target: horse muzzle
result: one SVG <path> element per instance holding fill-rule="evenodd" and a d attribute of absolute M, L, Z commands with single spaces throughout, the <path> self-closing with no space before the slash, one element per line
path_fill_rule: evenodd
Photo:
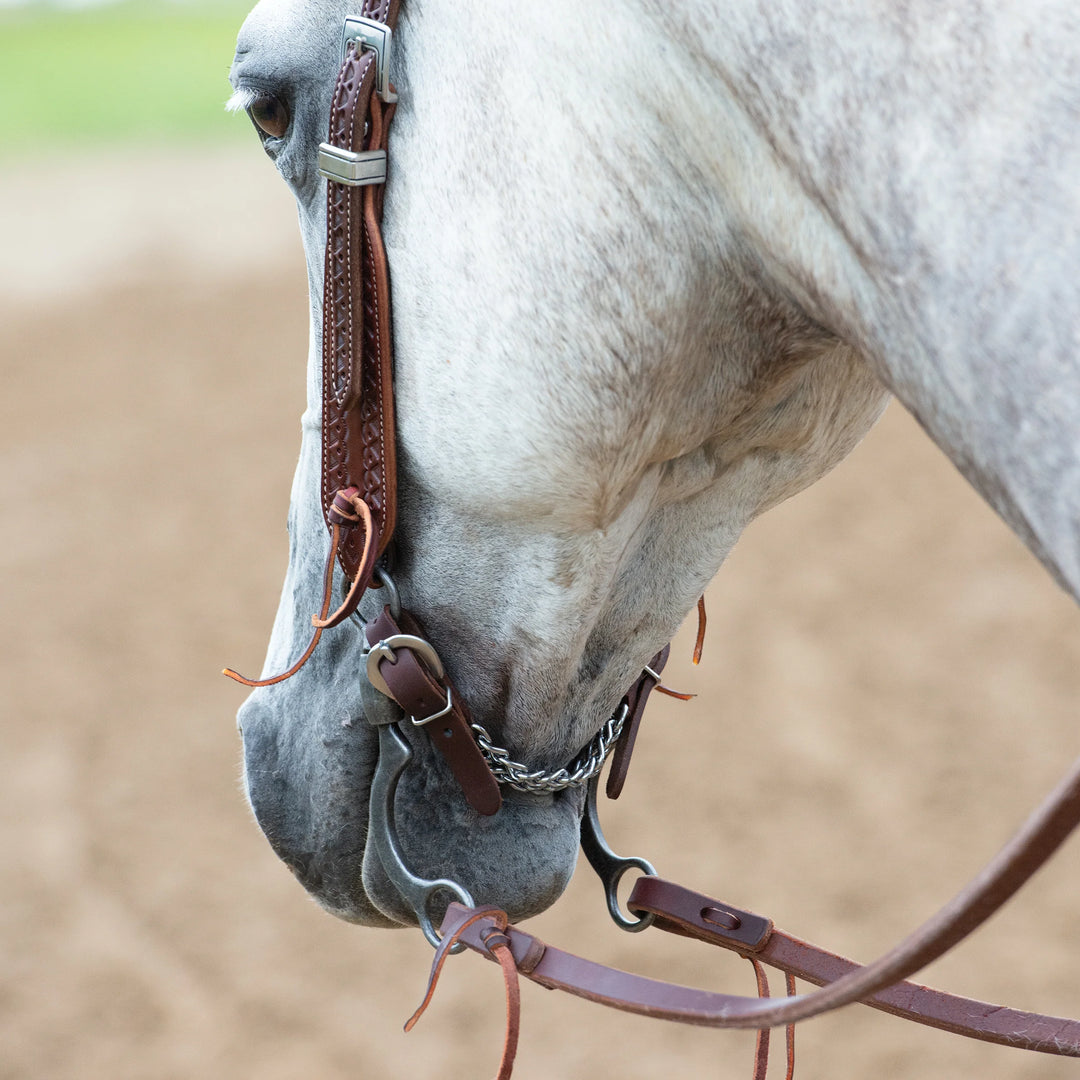
<path fill-rule="evenodd" d="M 506 791 L 498 814 L 487 816 L 470 807 L 446 764 L 421 729 L 412 729 L 393 703 L 373 692 L 363 694 L 364 709 L 384 722 L 375 726 L 362 717 L 343 722 L 327 707 L 299 716 L 290 713 L 282 689 L 255 691 L 242 708 L 239 719 L 244 741 L 245 786 L 255 817 L 275 852 L 323 909 L 350 922 L 384 927 L 420 925 L 429 934 L 451 901 L 465 899 L 502 908 L 518 920 L 548 908 L 564 891 L 575 867 L 584 794 L 580 787 L 549 796 Z"/>

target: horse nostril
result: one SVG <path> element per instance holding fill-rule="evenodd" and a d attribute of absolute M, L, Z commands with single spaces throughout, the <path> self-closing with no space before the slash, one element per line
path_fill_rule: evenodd
<path fill-rule="evenodd" d="M 259 728 L 259 722 L 262 717 L 260 708 L 249 700 L 243 703 L 237 711 L 235 718 L 236 729 L 241 739 L 246 739 L 248 729 L 257 734 Z"/>

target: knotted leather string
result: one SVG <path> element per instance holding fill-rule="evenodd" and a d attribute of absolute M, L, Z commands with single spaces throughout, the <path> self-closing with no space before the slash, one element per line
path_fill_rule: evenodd
<path fill-rule="evenodd" d="M 486 955 L 500 964 L 504 977 L 507 1011 L 504 1045 L 496 1080 L 510 1080 L 516 1055 L 520 1029 L 520 986 L 518 976 L 519 968 L 510 947 L 509 939 L 506 935 L 507 915 L 498 909 L 478 909 L 451 934 L 444 936 L 436 951 L 425 995 L 421 1003 L 405 1025 L 404 1030 L 410 1032 L 430 1005 L 447 959 L 465 931 L 482 919 L 490 920 L 490 926 L 483 931 L 480 938 Z"/>
<path fill-rule="evenodd" d="M 356 488 L 336 493 L 332 511 L 334 515 L 330 548 L 324 570 L 323 598 L 319 614 L 313 615 L 311 620 L 315 630 L 307 647 L 298 660 L 286 672 L 264 679 L 252 680 L 228 668 L 222 673 L 243 685 L 254 688 L 275 685 L 292 677 L 307 663 L 318 644 L 324 630 L 338 625 L 351 614 L 371 579 L 376 555 L 376 530 L 369 507 L 359 496 Z M 332 601 L 335 563 L 341 545 L 343 529 L 363 525 L 365 541 L 356 575 L 342 605 L 332 614 L 328 614 Z"/>

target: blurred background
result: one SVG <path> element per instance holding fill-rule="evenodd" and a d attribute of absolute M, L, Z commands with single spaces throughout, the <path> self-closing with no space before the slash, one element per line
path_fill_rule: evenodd
<path fill-rule="evenodd" d="M 261 839 L 238 788 L 239 748 L 232 717 L 243 693 L 218 675 L 222 666 L 259 667 L 286 562 L 285 518 L 303 403 L 307 292 L 292 203 L 244 118 L 223 114 L 233 41 L 246 7 L 228 0 L 64 5 L 0 0 L 0 612 L 0 1080 L 484 1077 L 495 1071 L 502 1031 L 498 972 L 469 955 L 452 963 L 431 1012 L 407 1039 L 400 1028 L 421 994 L 430 951 L 416 933 L 354 929 L 318 911 Z M 1077 610 L 896 405 L 862 447 L 828 479 L 753 525 L 711 589 L 705 664 L 689 666 L 692 627 L 677 641 L 668 682 L 701 695 L 688 705 L 654 698 L 624 799 L 602 811 L 614 847 L 650 857 L 665 875 L 770 915 L 789 931 L 869 960 L 955 892 L 1001 844 L 1077 755 L 1080 628 Z M 1024 1008 L 1080 1014 L 1080 844 L 1074 839 L 1002 915 L 923 977 L 933 984 Z M 747 1077 L 753 1036 L 668 1026 L 608 1012 L 526 986 L 519 1078 Z M 1076 1073 L 1068 1062 L 963 1041 L 855 1007 L 800 1029 L 799 1076 L 1062 1078 Z M 752 993 L 750 969 L 733 957 L 654 934 L 623 936 L 609 922 L 587 867 L 556 909 L 532 923 L 548 940 L 645 974 Z"/>

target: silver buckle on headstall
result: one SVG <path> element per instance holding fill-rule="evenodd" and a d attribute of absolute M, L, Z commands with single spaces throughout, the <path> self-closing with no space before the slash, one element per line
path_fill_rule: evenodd
<path fill-rule="evenodd" d="M 336 147 L 330 143 L 322 143 L 319 150 L 318 171 L 322 178 L 347 186 L 366 186 L 384 184 L 387 178 L 387 154 L 382 150 L 355 152 Z M 397 94 L 390 90 L 389 69 L 392 34 L 390 27 L 376 20 L 360 16 L 350 16 L 345 19 L 341 46 L 342 63 L 348 54 L 350 44 L 355 43 L 360 51 L 369 50 L 375 54 L 376 85 L 375 91 L 383 101 L 389 103 L 397 101 Z"/>
<path fill-rule="evenodd" d="M 369 49 L 375 53 L 376 73 L 376 92 L 383 101 L 389 103 L 397 101 L 397 94 L 390 89 L 389 66 L 392 38 L 392 31 L 387 25 L 379 21 L 360 16 L 351 16 L 346 18 L 344 25 L 341 54 L 343 63 L 347 54 L 350 43 L 356 42 L 361 50 Z"/>

